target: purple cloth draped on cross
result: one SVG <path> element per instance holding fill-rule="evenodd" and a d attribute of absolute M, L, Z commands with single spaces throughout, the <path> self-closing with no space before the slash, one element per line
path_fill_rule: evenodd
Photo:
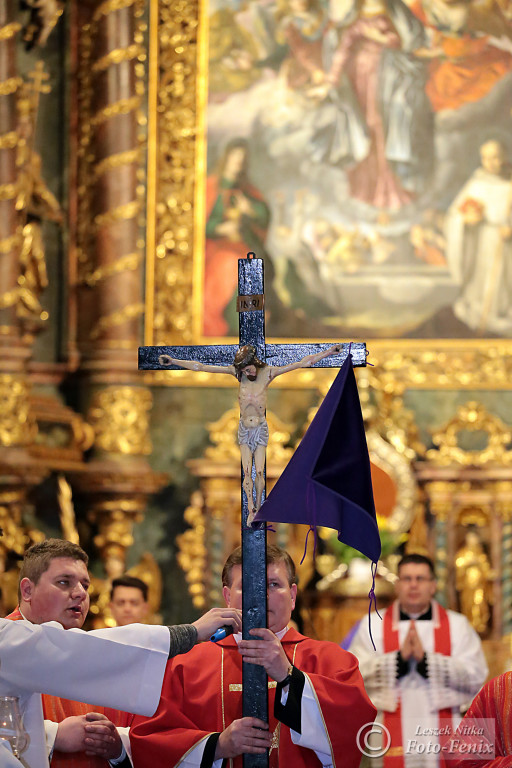
<path fill-rule="evenodd" d="M 339 540 L 363 553 L 375 564 L 381 555 L 381 544 L 377 522 L 372 488 L 370 464 L 361 410 L 354 373 L 349 355 L 343 364 L 303 438 L 287 466 L 257 513 L 253 525 L 265 521 L 305 524 L 314 529 L 319 525 L 337 530 Z"/>

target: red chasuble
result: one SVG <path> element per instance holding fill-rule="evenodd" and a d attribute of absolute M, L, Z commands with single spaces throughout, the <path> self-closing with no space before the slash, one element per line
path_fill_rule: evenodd
<path fill-rule="evenodd" d="M 477 694 L 459 727 L 454 740 L 450 745 L 450 755 L 449 768 L 510 768 L 512 764 L 512 672 L 509 671 L 490 680 Z"/>
<path fill-rule="evenodd" d="M 231 636 L 216 644 L 207 642 L 194 647 L 189 653 L 177 656 L 168 663 L 158 710 L 152 718 L 135 717 L 130 733 L 134 768 L 153 768 L 157 766 L 177 767 L 188 752 L 212 733 L 221 732 L 234 720 L 242 717 L 242 662 L 235 640 Z M 333 643 L 314 641 L 290 629 L 281 641 L 289 660 L 310 679 L 314 690 L 328 734 L 333 767 L 358 768 L 361 757 L 356 742 L 357 731 L 363 725 L 374 720 L 376 711 L 366 694 L 356 658 Z M 280 768 L 313 768 L 321 765 L 314 751 L 293 745 L 289 727 L 277 722 L 273 716 L 275 683 L 269 679 L 269 726 L 274 738 L 270 756 L 270 765 Z M 242 768 L 242 756 L 228 761 L 229 768 Z"/>
<path fill-rule="evenodd" d="M 105 715 L 116 726 L 125 727 L 130 725 L 133 718 L 132 714 L 104 707 L 87 704 L 48 695 L 41 694 L 44 719 L 59 723 L 70 716 L 77 716 L 86 714 L 90 712 L 97 712 Z M 107 759 L 97 756 L 87 756 L 83 752 L 67 753 L 54 750 L 51 761 L 51 768 L 110 768 Z M 4 618 L 16 621 L 24 618 L 17 607 L 12 613 Z"/>

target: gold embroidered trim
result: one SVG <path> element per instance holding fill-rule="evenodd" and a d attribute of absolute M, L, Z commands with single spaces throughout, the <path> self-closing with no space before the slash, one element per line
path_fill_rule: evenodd
<path fill-rule="evenodd" d="M 275 729 L 272 735 L 272 740 L 269 752 L 269 754 L 275 749 L 279 752 L 280 732 L 281 722 L 278 721 Z"/>
<path fill-rule="evenodd" d="M 241 691 L 243 690 L 243 685 L 241 684 L 230 684 L 229 686 L 229 690 L 230 692 Z M 277 685 L 276 681 L 268 681 L 268 688 L 269 690 L 273 689 L 277 687 Z"/>
<path fill-rule="evenodd" d="M 222 718 L 222 722 L 223 730 L 225 730 L 225 719 L 224 696 L 224 649 L 221 645 L 221 702 Z"/>

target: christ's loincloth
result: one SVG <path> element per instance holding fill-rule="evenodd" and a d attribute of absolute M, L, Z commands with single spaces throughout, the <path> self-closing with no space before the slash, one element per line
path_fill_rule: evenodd
<path fill-rule="evenodd" d="M 264 420 L 259 424 L 253 427 L 246 427 L 240 418 L 238 430 L 238 439 L 239 445 L 248 445 L 253 454 L 258 446 L 259 445 L 265 446 L 268 444 L 269 436 L 268 423 Z"/>

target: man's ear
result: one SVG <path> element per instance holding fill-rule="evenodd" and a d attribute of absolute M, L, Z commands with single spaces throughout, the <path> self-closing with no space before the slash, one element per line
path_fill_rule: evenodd
<path fill-rule="evenodd" d="M 297 584 L 295 583 L 291 586 L 290 590 L 292 599 L 292 611 L 295 607 L 297 592 Z"/>
<path fill-rule="evenodd" d="M 27 577 L 24 577 L 20 583 L 20 592 L 22 600 L 26 602 L 30 602 L 35 584 Z"/>
<path fill-rule="evenodd" d="M 229 587 L 227 586 L 223 586 L 223 596 L 227 607 L 230 607 L 231 600 L 230 595 L 231 591 Z"/>

